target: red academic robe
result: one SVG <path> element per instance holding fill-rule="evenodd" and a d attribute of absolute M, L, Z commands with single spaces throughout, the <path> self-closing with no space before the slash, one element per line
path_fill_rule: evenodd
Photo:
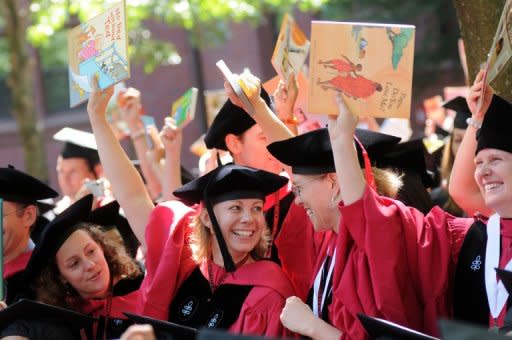
<path fill-rule="evenodd" d="M 470 218 L 455 218 L 436 206 L 426 215 L 395 200 L 379 196 L 368 185 L 361 199 L 347 206 L 340 205 L 342 220 L 338 239 L 336 267 L 334 273 L 333 302 L 330 307 L 330 316 L 334 325 L 345 332 L 344 338 L 362 339 L 366 335 L 356 317 L 357 312 L 379 317 L 434 335 L 438 335 L 437 318 L 448 317 L 452 314 L 452 300 L 453 280 L 457 257 L 467 231 L 474 220 Z"/>
<path fill-rule="evenodd" d="M 32 250 L 23 253 L 14 259 L 4 264 L 3 279 L 6 283 L 6 292 L 5 290 L 6 298 L 6 303 L 8 304 L 12 303 L 18 294 L 23 294 L 24 282 L 23 273 L 27 265 L 29 260 L 32 253 Z"/>
<path fill-rule="evenodd" d="M 197 265 L 192 259 L 189 244 L 189 236 L 191 231 L 190 218 L 197 213 L 196 209 L 188 207 L 177 201 L 170 201 L 158 205 L 152 212 L 146 231 L 146 240 L 148 247 L 148 251 L 146 255 L 146 265 L 147 273 L 142 285 L 143 303 L 140 313 L 157 319 L 168 320 L 169 307 L 177 291 Z M 239 267 L 233 274 L 228 275 L 222 283 L 229 284 L 254 285 L 243 304 L 238 318 L 229 329 L 230 332 L 274 336 L 286 335 L 286 331 L 280 322 L 279 317 L 287 297 L 293 295 L 293 288 L 277 265 L 268 261 L 260 261 Z M 213 265 L 213 283 L 217 285 L 222 278 L 222 268 Z M 199 267 L 204 276 L 208 275 L 204 262 Z"/>

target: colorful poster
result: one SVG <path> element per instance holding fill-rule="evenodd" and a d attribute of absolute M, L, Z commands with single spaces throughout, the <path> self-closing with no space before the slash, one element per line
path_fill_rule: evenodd
<path fill-rule="evenodd" d="M 308 113 L 321 114 L 338 114 L 338 109 L 335 102 L 335 93 L 342 93 L 348 107 L 354 114 L 363 116 L 409 118 L 410 113 L 414 52 L 415 26 L 406 25 L 391 25 L 381 24 L 313 21 L 311 39 Z"/>
<path fill-rule="evenodd" d="M 197 101 L 198 89 L 193 87 L 185 92 L 182 96 L 173 103 L 170 116 L 174 119 L 177 127 L 182 128 L 188 124 L 194 118 L 196 109 Z"/>
<path fill-rule="evenodd" d="M 489 83 L 497 77 L 505 67 L 512 55 L 512 0 L 507 0 L 504 7 L 498 26 L 488 57 L 487 65 L 488 69 L 486 82 Z"/>
<path fill-rule="evenodd" d="M 92 89 L 90 80 L 93 75 L 98 75 L 99 89 L 104 89 L 130 77 L 130 71 L 128 55 L 128 44 L 126 26 L 126 20 L 125 1 L 123 0 L 102 13 L 72 29 L 68 33 L 68 52 L 69 64 L 68 68 L 69 78 L 70 107 L 74 107 L 87 100 Z"/>
<path fill-rule="evenodd" d="M 292 71 L 295 75 L 298 75 L 307 58 L 310 46 L 310 43 L 305 34 L 296 23 L 291 15 L 286 14 L 283 19 L 280 30 L 271 61 L 274 68 L 278 74 L 282 79 L 287 80 Z"/>

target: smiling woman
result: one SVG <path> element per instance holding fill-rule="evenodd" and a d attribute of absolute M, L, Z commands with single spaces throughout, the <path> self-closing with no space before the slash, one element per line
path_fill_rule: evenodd
<path fill-rule="evenodd" d="M 101 218 L 106 222 L 105 212 L 118 212 L 119 206 L 112 203 L 91 213 L 92 195 L 88 195 L 78 201 L 65 210 L 46 226 L 32 253 L 25 272 L 25 279 L 29 284 L 31 293 L 28 297 L 47 304 L 62 307 L 97 317 L 101 320 L 96 327 L 98 334 L 102 332 L 110 338 L 118 337 L 129 325 L 122 312 L 127 311 L 135 312 L 138 299 L 137 289 L 141 281 L 141 272 L 139 267 L 126 253 L 123 246 L 104 232 L 99 224 L 92 222 Z M 121 284 L 125 287 L 131 283 L 131 289 L 124 289 L 120 293 L 118 288 Z"/>

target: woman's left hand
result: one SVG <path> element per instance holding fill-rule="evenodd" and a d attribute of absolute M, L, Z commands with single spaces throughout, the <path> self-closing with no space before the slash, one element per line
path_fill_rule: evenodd
<path fill-rule="evenodd" d="M 312 330 L 312 326 L 316 318 L 309 306 L 302 302 L 301 299 L 295 296 L 287 298 L 285 306 L 281 312 L 280 319 L 284 327 L 285 327 L 291 331 L 303 335 L 310 336 Z"/>

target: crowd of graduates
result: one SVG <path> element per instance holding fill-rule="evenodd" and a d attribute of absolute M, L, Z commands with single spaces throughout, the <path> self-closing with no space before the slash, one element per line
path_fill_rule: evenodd
<path fill-rule="evenodd" d="M 116 101 L 138 158 L 138 166 L 128 157 L 106 112 L 114 91 L 112 87 L 100 91 L 95 82 L 87 106 L 92 134 L 67 128 L 54 136 L 65 143 L 56 163 L 61 199 L 49 205 L 60 193 L 26 173 L 6 165 L 0 169 L 0 196 L 2 200 L 4 300 L 0 316 L 0 339 L 189 339 L 212 336 L 210 328 L 229 332 L 215 334 L 223 338 L 233 334 L 286 338 L 308 337 L 314 339 L 365 339 L 378 336 L 376 328 L 394 338 L 411 338 L 398 331 L 381 329 L 383 319 L 425 334 L 416 337 L 440 336 L 439 319 L 456 319 L 504 333 L 512 328 L 508 288 L 512 260 L 512 140 L 508 134 L 512 104 L 492 92 L 480 71 L 466 98 L 456 98 L 444 105 L 456 111 L 453 130 L 446 138 L 442 165 L 429 154 L 422 139 L 408 141 L 378 131 L 379 123 L 364 124 L 345 106 L 343 94 L 336 95 L 338 111 L 330 113 L 327 126 L 299 132 L 293 106 L 300 91 L 293 76 L 269 96 L 256 76 L 246 72 L 239 76 L 250 103 L 242 102 L 227 81 L 224 86 L 229 99 L 223 104 L 204 137 L 210 159 L 195 179 L 181 167 L 182 130 L 168 117 L 161 131 L 146 130 L 140 118 L 142 93 L 132 88 L 120 93 Z"/>

